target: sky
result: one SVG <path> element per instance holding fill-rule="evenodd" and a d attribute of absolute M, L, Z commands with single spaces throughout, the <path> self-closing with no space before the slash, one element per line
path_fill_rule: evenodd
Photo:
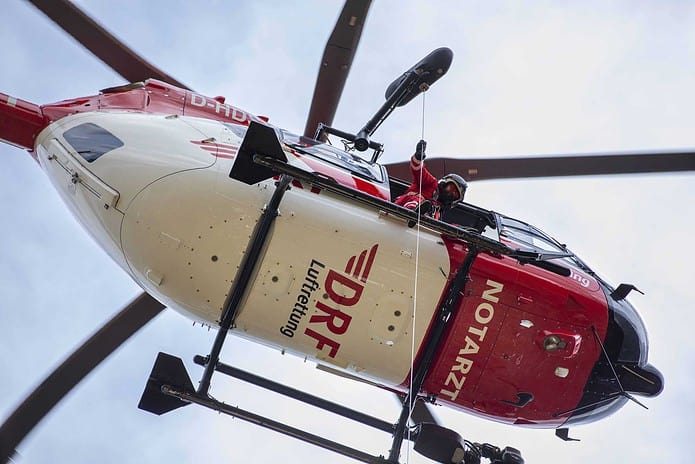
<path fill-rule="evenodd" d="M 385 86 L 434 48 L 447 45 L 455 52 L 451 70 L 425 95 L 424 130 L 430 156 L 574 153 L 693 148 L 695 112 L 695 3 L 680 1 L 474 1 L 430 2 L 383 0 L 373 4 L 334 125 L 351 132 L 359 129 L 382 103 Z M 582 442 L 564 443 L 549 430 L 516 429 L 439 407 L 434 410 L 443 423 L 470 440 L 519 447 L 528 463 L 682 462 L 690 451 L 695 396 L 690 386 L 695 357 L 690 338 L 695 321 L 690 261 L 695 199 L 695 174 L 662 174 L 479 182 L 471 184 L 466 201 L 533 223 L 567 245 L 611 283 L 631 282 L 646 294 L 629 296 L 646 322 L 650 337 L 650 360 L 665 376 L 665 390 L 658 398 L 644 401 L 650 410 L 631 404 L 603 421 L 570 430 Z M 35 162 L 20 150 L 3 144 L 0 154 L 0 266 L 0 421 L 63 359 L 106 320 L 140 292 L 138 288 L 86 234 L 64 206 Z M 298 133 L 303 130 L 320 56 L 342 5 L 341 1 L 269 2 L 183 1 L 115 2 L 84 0 L 78 4 L 151 62 L 204 95 L 226 95 L 227 102 L 256 114 L 269 116 L 274 124 Z M 194 354 L 207 354 L 215 334 L 167 310 L 123 346 L 77 387 L 21 445 L 17 463 L 239 462 L 340 463 L 354 461 L 192 405 L 159 418 L 136 408 L 155 356 L 161 350 L 183 358 L 196 383 L 203 371 L 191 361 Z M 0 28 L 0 91 L 40 104 L 90 94 L 124 82 L 24 1 L 3 2 L 3 24 Z M 398 416 L 398 405 L 386 392 L 317 371 L 312 363 L 231 337 L 222 353 L 223 361 L 392 421 Z M 390 437 L 219 376 L 214 379 L 212 395 L 232 404 L 277 418 L 378 455 L 389 452 Z M 373 137 L 386 145 L 383 162 L 406 160 L 423 129 L 422 99 L 395 112 Z M 401 460 L 414 463 L 429 462 L 411 452 Z"/>

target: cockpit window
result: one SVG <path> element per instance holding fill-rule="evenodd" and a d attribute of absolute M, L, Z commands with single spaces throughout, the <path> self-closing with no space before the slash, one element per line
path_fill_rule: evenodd
<path fill-rule="evenodd" d="M 86 123 L 74 127 L 64 132 L 63 137 L 77 153 L 81 155 L 87 162 L 91 163 L 108 152 L 120 147 L 124 146 L 124 142 L 103 128 L 93 123 Z"/>
<path fill-rule="evenodd" d="M 331 146 L 306 137 L 301 137 L 283 130 L 283 142 L 294 149 L 300 152 L 310 154 L 322 160 L 340 167 L 357 175 L 380 183 L 384 183 L 384 177 L 381 166 L 377 164 L 368 162 L 360 157 Z"/>
<path fill-rule="evenodd" d="M 558 261 L 593 275 L 593 273 L 589 267 L 568 249 L 546 234 L 533 226 L 524 222 L 501 215 L 498 215 L 500 224 L 500 237 L 513 242 L 524 249 L 539 252 L 564 254 L 567 257 L 558 258 Z"/>
<path fill-rule="evenodd" d="M 605 344 L 609 345 L 609 337 L 612 345 L 620 347 L 616 357 L 618 362 L 643 365 L 647 362 L 648 344 L 648 339 L 645 325 L 634 307 L 625 300 L 615 301 L 608 297 L 609 304 L 613 312 L 614 319 L 609 322 L 609 336 Z"/>
<path fill-rule="evenodd" d="M 502 217 L 502 226 L 500 234 L 503 237 L 534 250 L 563 253 L 566 251 L 544 234 L 537 229 L 525 223 L 506 217 Z"/>

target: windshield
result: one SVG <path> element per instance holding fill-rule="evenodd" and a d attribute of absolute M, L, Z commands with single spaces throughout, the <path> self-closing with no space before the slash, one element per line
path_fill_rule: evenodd
<path fill-rule="evenodd" d="M 310 154 L 322 160 L 342 168 L 362 177 L 381 183 L 385 182 L 381 166 L 377 164 L 368 162 L 360 157 L 331 146 L 306 137 L 301 137 L 286 131 L 282 129 L 283 142 L 294 149 L 302 153 Z"/>
<path fill-rule="evenodd" d="M 609 305 L 613 312 L 613 318 L 609 322 L 608 333 L 606 337 L 606 347 L 610 350 L 614 360 L 620 363 L 628 363 L 637 364 L 641 366 L 646 364 L 647 360 L 648 346 L 648 339 L 645 325 L 635 308 L 626 299 L 616 300 L 608 296 L 607 300 Z"/>
<path fill-rule="evenodd" d="M 531 225 L 504 216 L 500 216 L 501 222 L 500 236 L 505 238 L 527 248 L 534 250 L 563 253 L 567 251 L 552 239 Z"/>
<path fill-rule="evenodd" d="M 545 233 L 531 225 L 515 219 L 498 214 L 500 225 L 500 237 L 516 244 L 522 249 L 545 253 L 559 253 L 572 256 L 556 259 L 566 264 L 594 275 L 590 268 L 567 248 Z"/>

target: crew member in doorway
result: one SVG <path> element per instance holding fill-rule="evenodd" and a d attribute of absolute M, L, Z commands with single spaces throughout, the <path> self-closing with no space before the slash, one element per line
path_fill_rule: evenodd
<path fill-rule="evenodd" d="M 428 215 L 436 219 L 440 219 L 442 209 L 451 208 L 463 200 L 467 187 L 467 182 L 460 176 L 456 174 L 447 174 L 438 181 L 427 169 L 424 162 L 425 158 L 426 141 L 421 140 L 417 143 L 415 153 L 411 156 L 410 167 L 413 181 L 404 194 L 396 198 L 394 202 L 399 205 L 414 210 L 418 210 L 420 214 Z M 408 225 L 412 227 L 416 224 L 411 220 Z"/>

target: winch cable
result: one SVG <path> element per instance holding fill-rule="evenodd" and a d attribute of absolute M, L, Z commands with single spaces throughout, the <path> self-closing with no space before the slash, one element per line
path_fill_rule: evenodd
<path fill-rule="evenodd" d="M 413 410 L 416 400 L 416 396 L 418 392 L 413 392 L 413 383 L 415 351 L 415 337 L 417 309 L 417 300 L 419 261 L 420 236 L 421 230 L 421 213 L 418 207 L 416 238 L 415 261 L 414 289 L 413 294 L 413 313 L 411 329 L 411 348 L 410 365 L 409 388 L 409 393 L 407 397 L 409 402 L 409 417 L 412 416 Z M 422 89 L 421 137 L 421 141 L 425 139 L 425 118 L 426 100 L 425 98 L 427 87 L 424 83 Z M 406 464 L 410 463 L 410 452 L 412 447 L 411 432 L 411 426 L 407 430 L 408 443 L 406 453 Z M 422 199 L 422 183 L 424 163 L 424 158 L 420 163 L 418 197 Z"/>

